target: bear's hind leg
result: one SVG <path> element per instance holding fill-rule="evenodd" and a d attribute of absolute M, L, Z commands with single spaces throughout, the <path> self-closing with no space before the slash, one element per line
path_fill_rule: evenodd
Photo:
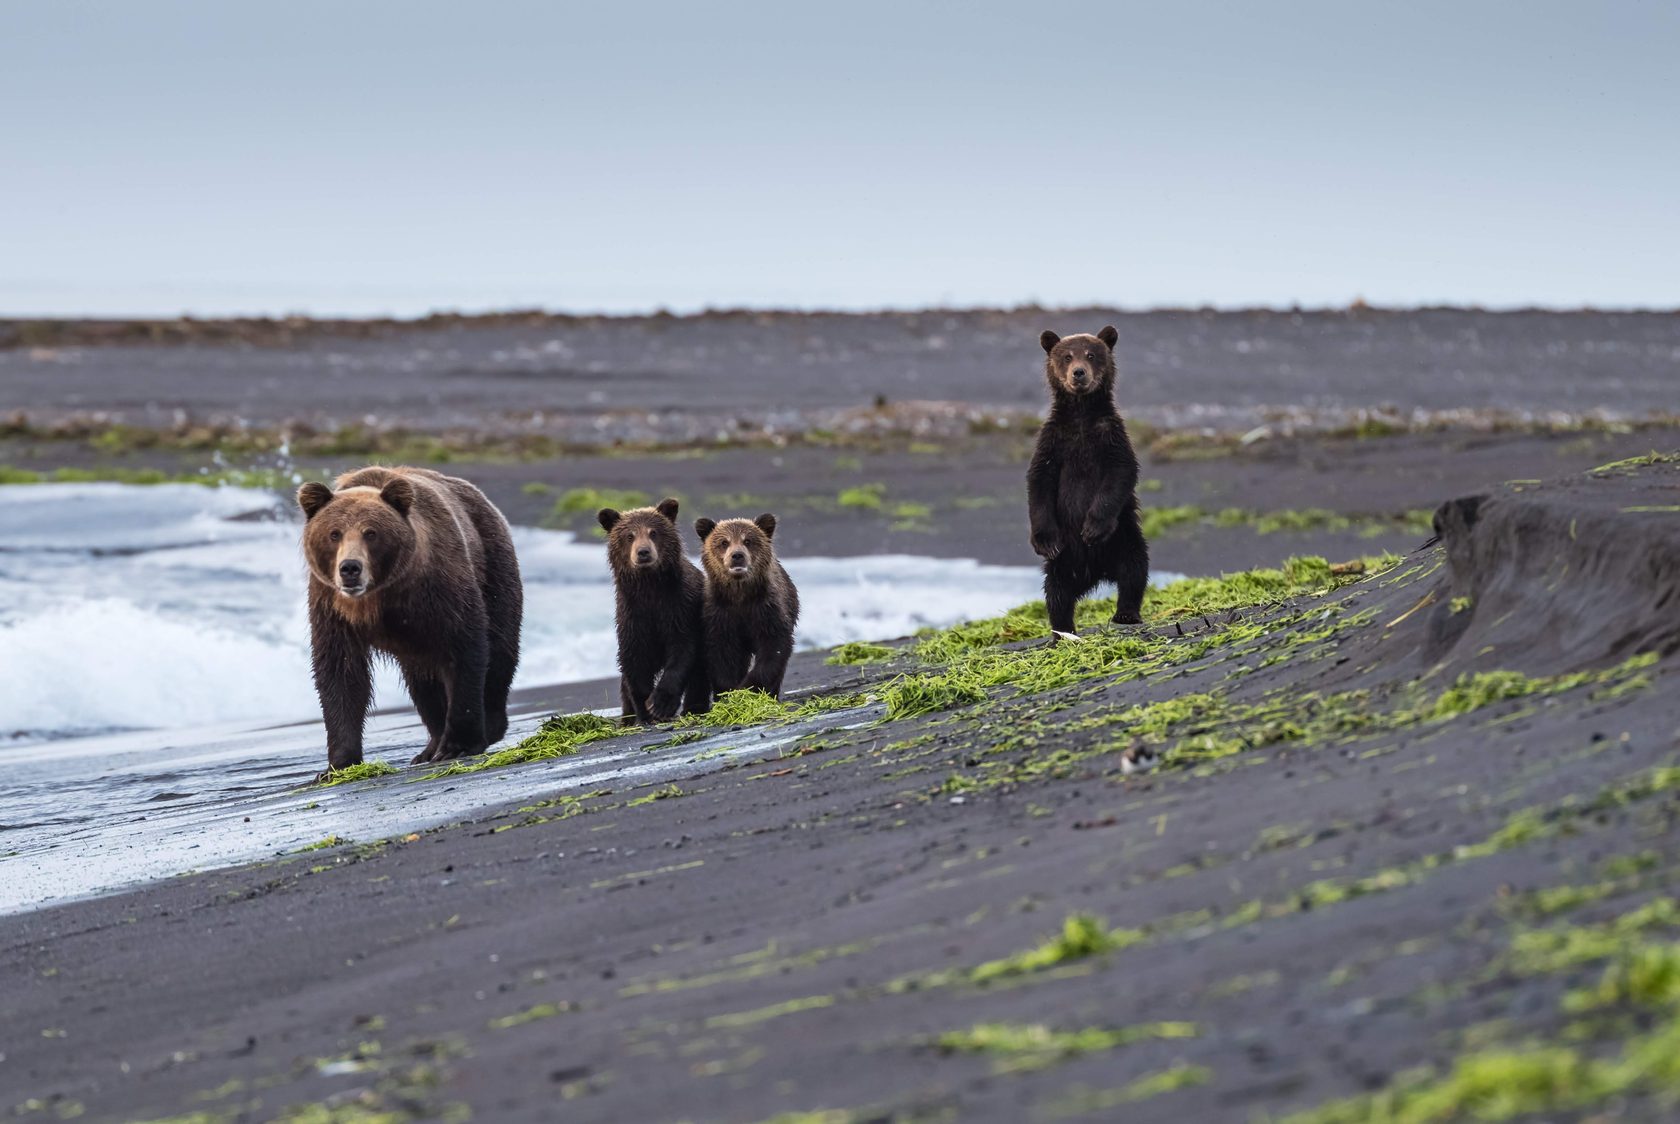
<path fill-rule="evenodd" d="M 1059 557 L 1045 564 L 1044 591 L 1050 626 L 1054 632 L 1073 634 L 1076 630 L 1076 607 L 1079 600 L 1093 585 Z"/>
<path fill-rule="evenodd" d="M 486 675 L 484 693 L 485 735 L 487 743 L 492 745 L 502 740 L 506 733 L 508 724 L 507 701 L 518 660 L 517 641 L 511 653 L 505 650 L 498 638 L 492 651 Z"/>
<path fill-rule="evenodd" d="M 434 758 L 439 760 L 474 755 L 487 748 L 485 713 L 485 687 L 489 658 L 486 636 L 480 632 L 461 643 L 455 654 L 455 662 L 448 684 L 448 709 L 444 735 Z"/>
<path fill-rule="evenodd" d="M 427 673 L 405 665 L 402 669 L 404 681 L 416 709 L 429 735 L 427 744 L 410 762 L 417 764 L 434 760 L 444 738 L 448 712 L 448 694 L 441 681 Z"/>
<path fill-rule="evenodd" d="M 1147 544 L 1134 513 L 1123 514 L 1110 544 L 1111 573 L 1117 588 L 1116 608 L 1112 621 L 1118 624 L 1142 624 L 1141 609 L 1148 588 L 1149 560 Z"/>

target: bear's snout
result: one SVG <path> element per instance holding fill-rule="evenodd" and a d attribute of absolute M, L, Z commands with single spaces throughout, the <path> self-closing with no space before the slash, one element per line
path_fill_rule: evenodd
<path fill-rule="evenodd" d="M 341 588 L 348 590 L 352 590 L 360 587 L 363 581 L 364 565 L 359 559 L 345 559 L 339 563 L 338 569 Z"/>
<path fill-rule="evenodd" d="M 747 552 L 743 549 L 735 549 L 728 554 L 727 562 L 729 569 L 736 573 L 744 573 L 748 570 L 749 560 Z"/>
<path fill-rule="evenodd" d="M 1070 369 L 1069 376 L 1072 385 L 1077 389 L 1083 389 L 1089 384 L 1091 376 L 1089 370 L 1082 366 L 1077 366 Z"/>
<path fill-rule="evenodd" d="M 651 544 L 643 543 L 634 548 L 633 559 L 637 566 L 651 566 L 656 560 L 656 553 Z"/>

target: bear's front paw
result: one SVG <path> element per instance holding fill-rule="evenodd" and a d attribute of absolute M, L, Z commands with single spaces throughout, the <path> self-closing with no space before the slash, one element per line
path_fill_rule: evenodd
<path fill-rule="evenodd" d="M 1033 532 L 1031 538 L 1032 546 L 1036 554 L 1047 560 L 1053 560 L 1060 552 L 1059 536 L 1054 530 L 1040 529 Z"/>
<path fill-rule="evenodd" d="M 1117 517 L 1098 517 L 1093 515 L 1086 518 L 1081 531 L 1081 539 L 1089 545 L 1106 539 L 1113 534 L 1117 526 Z"/>

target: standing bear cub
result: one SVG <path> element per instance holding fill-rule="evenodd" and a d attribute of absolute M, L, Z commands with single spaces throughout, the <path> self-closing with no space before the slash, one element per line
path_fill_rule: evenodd
<path fill-rule="evenodd" d="M 620 512 L 606 507 L 598 512 L 598 521 L 608 534 L 608 558 L 614 580 L 622 713 L 644 724 L 668 720 L 682 712 L 703 713 L 710 709 L 710 694 L 702 652 L 702 609 L 704 578 L 684 554 L 676 519 L 680 506 L 675 498 L 665 498 L 655 507 Z"/>
<path fill-rule="evenodd" d="M 508 691 L 518 662 L 523 599 L 520 574 L 507 522 L 481 491 L 466 481 L 421 468 L 368 467 L 339 476 L 333 488 L 315 481 L 301 485 L 296 498 L 307 519 L 302 539 L 310 577 L 308 596 L 314 678 L 323 711 L 330 769 L 361 763 L 364 720 L 372 699 L 372 653 L 388 654 L 397 664 L 430 738 L 415 763 L 477 754 L 506 735 Z"/>
<path fill-rule="evenodd" d="M 1149 565 L 1147 545 L 1140 526 L 1136 490 L 1139 474 L 1138 463 L 1114 399 L 1116 329 L 1107 325 L 1097 335 L 1079 334 L 1063 338 L 1048 329 L 1041 335 L 1052 402 L 1028 471 L 1028 497 L 1032 548 L 1044 559 L 1044 593 L 1052 630 L 1074 633 L 1076 601 L 1105 580 L 1117 584 L 1117 602 L 1112 621 L 1124 624 L 1141 623 L 1140 610 L 1148 582 Z"/>
<path fill-rule="evenodd" d="M 772 539 L 778 522 L 773 514 L 765 513 L 753 520 L 734 518 L 718 522 L 705 518 L 696 519 L 695 528 L 701 540 L 705 582 L 704 626 L 709 677 L 714 693 L 753 687 L 779 699 L 787 664 L 791 656 L 799 609 L 798 591 L 774 553 Z"/>

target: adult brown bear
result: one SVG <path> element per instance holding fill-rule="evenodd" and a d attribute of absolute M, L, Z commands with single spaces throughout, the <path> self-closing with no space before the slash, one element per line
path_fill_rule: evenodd
<path fill-rule="evenodd" d="M 302 540 L 310 574 L 309 606 L 314 676 L 325 722 L 330 769 L 361 763 L 364 720 L 372 697 L 371 660 L 376 651 L 394 658 L 430 737 L 415 763 L 477 754 L 506 735 L 508 691 L 518 662 L 523 597 L 520 574 L 507 522 L 481 491 L 466 481 L 421 468 L 374 466 L 341 475 L 332 487 L 314 481 L 301 486 L 296 497 L 307 519 Z"/>

